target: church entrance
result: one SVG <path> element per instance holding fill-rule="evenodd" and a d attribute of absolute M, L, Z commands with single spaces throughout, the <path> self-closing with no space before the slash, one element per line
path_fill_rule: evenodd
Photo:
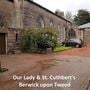
<path fill-rule="evenodd" d="M 5 33 L 0 33 L 0 54 L 6 54 L 6 42 L 5 37 Z"/>

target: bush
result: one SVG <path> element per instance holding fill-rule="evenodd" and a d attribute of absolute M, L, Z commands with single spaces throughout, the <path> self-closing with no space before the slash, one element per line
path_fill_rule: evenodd
<path fill-rule="evenodd" d="M 36 39 L 35 35 L 35 31 L 32 29 L 33 30 L 28 30 L 22 33 L 21 38 L 21 45 L 22 51 L 28 51 L 36 47 L 35 44 L 36 40 L 34 39 Z"/>
<path fill-rule="evenodd" d="M 52 48 L 52 50 L 56 47 L 57 43 L 57 39 L 58 35 L 56 31 L 57 30 L 47 29 L 39 29 L 35 30 L 31 29 L 33 30 L 30 29 L 26 31 L 22 34 L 21 44 L 23 52 L 24 51 L 30 51 L 34 49 L 34 50 L 41 49 L 45 50 L 47 48 Z"/>
<path fill-rule="evenodd" d="M 43 30 L 39 30 L 38 34 L 36 35 L 38 35 L 37 40 L 37 47 L 41 49 L 51 48 L 55 48 L 55 47 L 57 44 L 57 34 L 55 30 L 47 29 Z"/>

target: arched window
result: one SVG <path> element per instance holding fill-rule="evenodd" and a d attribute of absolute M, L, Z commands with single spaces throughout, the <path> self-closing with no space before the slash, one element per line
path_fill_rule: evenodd
<path fill-rule="evenodd" d="M 50 28 L 54 28 L 54 26 L 53 21 L 50 21 Z"/>
<path fill-rule="evenodd" d="M 60 36 L 61 30 L 60 32 L 61 29 L 59 24 L 58 23 L 57 28 L 59 34 Z"/>
<path fill-rule="evenodd" d="M 38 28 L 44 28 L 45 26 L 44 18 L 41 16 L 39 16 L 37 21 L 38 25 Z"/>
<path fill-rule="evenodd" d="M 58 23 L 57 28 L 59 32 L 60 30 L 60 25 Z"/>

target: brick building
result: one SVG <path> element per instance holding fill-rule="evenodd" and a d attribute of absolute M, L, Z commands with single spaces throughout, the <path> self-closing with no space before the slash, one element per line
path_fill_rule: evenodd
<path fill-rule="evenodd" d="M 64 18 L 64 17 L 57 14 L 58 13 L 53 13 L 53 12 L 38 4 L 31 0 L 0 0 L 0 41 L 1 39 L 0 46 L 0 52 L 5 53 L 6 53 L 11 49 L 16 47 L 16 43 L 18 42 L 20 35 L 20 33 L 24 30 L 31 28 L 37 29 L 38 28 L 52 28 L 58 30 L 60 35 L 60 40 L 61 42 L 73 36 L 71 34 L 70 32 L 72 32 L 71 27 L 72 27 L 72 23 Z"/>

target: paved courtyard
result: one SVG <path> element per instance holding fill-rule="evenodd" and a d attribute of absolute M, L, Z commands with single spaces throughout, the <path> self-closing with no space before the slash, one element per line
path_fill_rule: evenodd
<path fill-rule="evenodd" d="M 9 55 L 1 56 L 0 59 L 2 62 L 2 67 L 10 69 L 9 70 L 9 71 L 2 73 L 0 73 L 0 90 L 90 90 L 90 82 L 89 84 L 90 76 L 90 46 L 81 48 L 76 48 L 69 50 L 65 51 L 51 54 L 43 55 L 45 54 L 23 54 Z M 30 83 L 34 82 L 43 83 L 55 83 L 53 82 L 62 83 L 68 83 L 70 80 L 53 80 L 49 79 L 45 80 L 26 81 L 20 80 L 13 80 L 13 75 L 21 76 L 23 75 L 27 76 L 34 75 L 34 76 L 41 75 L 39 76 L 46 75 L 48 77 L 52 75 L 55 76 L 59 75 L 70 76 L 74 76 L 75 78 L 75 80 L 71 80 L 71 82 L 71 87 L 67 88 L 58 87 L 40 88 L 22 88 L 18 87 L 18 83 L 21 82 L 26 82 Z"/>

